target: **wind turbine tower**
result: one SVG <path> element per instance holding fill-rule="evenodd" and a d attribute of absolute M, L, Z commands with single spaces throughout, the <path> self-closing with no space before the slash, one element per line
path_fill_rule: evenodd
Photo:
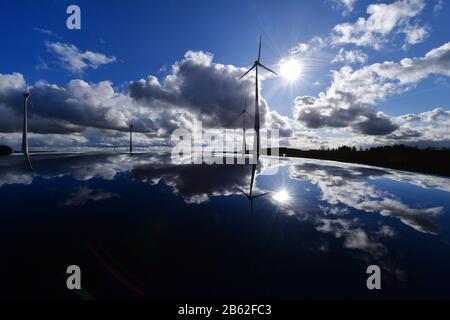
<path fill-rule="evenodd" d="M 24 154 L 27 160 L 29 167 L 31 171 L 34 171 L 31 162 L 29 155 L 28 144 L 27 134 L 28 124 L 28 102 L 31 97 L 31 95 L 29 90 L 29 88 L 27 92 L 23 94 L 24 100 L 24 112 L 23 125 L 22 146 L 22 151 Z"/>
<path fill-rule="evenodd" d="M 246 145 L 246 114 L 250 114 L 247 111 L 247 100 L 245 100 L 245 103 L 244 108 L 241 113 L 242 114 L 239 114 L 243 116 L 243 146 L 242 148 L 243 152 L 243 156 L 244 158 L 247 152 Z"/>
<path fill-rule="evenodd" d="M 278 76 L 278 74 L 264 65 L 260 62 L 261 52 L 262 37 L 260 35 L 259 47 L 257 59 L 254 63 L 252 67 L 240 77 L 240 79 L 244 78 L 249 72 L 255 69 L 256 78 L 255 83 L 255 125 L 254 123 L 256 136 L 254 139 L 254 145 L 253 152 L 256 150 L 257 159 L 259 159 L 260 149 L 260 129 L 259 106 L 259 96 L 258 67 L 261 67 L 274 74 Z"/>
<path fill-rule="evenodd" d="M 133 151 L 132 139 L 133 129 L 133 124 L 132 124 L 129 126 L 130 130 L 130 134 L 129 149 L 130 155 L 132 155 Z"/>
<path fill-rule="evenodd" d="M 29 91 L 23 94 L 24 100 L 24 109 L 23 126 L 22 145 L 22 151 L 24 154 L 28 154 L 28 147 L 27 132 L 28 118 L 27 120 L 28 106 L 28 101 L 30 97 L 30 93 Z"/>

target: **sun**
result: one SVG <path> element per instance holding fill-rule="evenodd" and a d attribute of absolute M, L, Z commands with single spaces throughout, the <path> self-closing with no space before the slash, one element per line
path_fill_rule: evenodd
<path fill-rule="evenodd" d="M 282 60 L 280 64 L 280 75 L 284 77 L 290 81 L 294 81 L 295 80 L 300 76 L 301 70 L 301 65 L 299 61 L 294 59 L 289 59 L 291 60 Z"/>
<path fill-rule="evenodd" d="M 286 203 L 290 200 L 290 196 L 288 192 L 284 189 L 281 190 L 273 194 L 273 199 L 276 201 L 280 203 Z"/>

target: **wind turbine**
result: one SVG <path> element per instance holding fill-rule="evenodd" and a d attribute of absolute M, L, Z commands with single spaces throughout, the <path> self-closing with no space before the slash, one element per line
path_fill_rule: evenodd
<path fill-rule="evenodd" d="M 243 194 L 244 194 L 248 201 L 249 200 L 250 201 L 251 211 L 251 216 L 253 216 L 253 200 L 260 197 L 270 194 L 270 192 L 268 192 L 256 195 L 253 195 L 253 187 L 255 178 L 256 164 L 253 164 L 252 167 L 252 173 L 250 183 L 250 187 L 249 194 L 248 194 L 240 188 L 238 186 L 237 189 Z"/>
<path fill-rule="evenodd" d="M 245 157 L 247 151 L 246 148 L 246 114 L 250 116 L 250 114 L 251 113 L 247 112 L 247 100 L 245 99 L 244 109 L 242 111 L 239 115 L 242 115 L 243 117 L 243 153 L 243 157 Z"/>
<path fill-rule="evenodd" d="M 259 94 L 258 71 L 258 67 L 261 67 L 274 74 L 279 75 L 269 68 L 264 65 L 260 62 L 261 52 L 262 37 L 260 36 L 258 55 L 257 59 L 254 63 L 252 67 L 240 77 L 240 79 L 244 78 L 249 72 L 255 69 L 256 78 L 255 85 L 255 125 L 254 123 L 256 136 L 254 140 L 254 150 L 256 150 L 257 158 L 259 160 L 260 148 L 260 130 L 259 107 Z"/>
<path fill-rule="evenodd" d="M 23 125 L 22 146 L 22 151 L 24 154 L 27 160 L 30 170 L 34 171 L 31 162 L 29 155 L 28 144 L 27 134 L 28 124 L 28 102 L 30 98 L 31 100 L 31 94 L 28 86 L 27 92 L 23 93 L 24 101 L 24 112 Z"/>
<path fill-rule="evenodd" d="M 130 124 L 129 128 L 130 130 L 130 135 L 129 148 L 129 152 L 131 156 L 133 152 L 132 138 L 133 128 L 133 124 Z"/>

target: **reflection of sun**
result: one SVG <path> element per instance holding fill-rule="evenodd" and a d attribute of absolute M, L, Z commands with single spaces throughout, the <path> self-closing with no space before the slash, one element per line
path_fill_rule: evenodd
<path fill-rule="evenodd" d="M 280 66 L 280 75 L 286 78 L 290 81 L 294 81 L 295 80 L 300 76 L 301 70 L 301 66 L 300 62 L 294 59 L 289 59 L 291 60 L 282 60 Z"/>
<path fill-rule="evenodd" d="M 282 203 L 286 203 L 290 200 L 290 196 L 286 190 L 284 189 L 281 190 L 273 194 L 273 199 L 278 202 Z"/>

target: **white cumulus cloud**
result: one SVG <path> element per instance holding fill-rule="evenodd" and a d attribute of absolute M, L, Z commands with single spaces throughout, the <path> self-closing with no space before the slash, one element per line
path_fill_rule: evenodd
<path fill-rule="evenodd" d="M 54 54 L 65 69 L 75 74 L 82 74 L 87 68 L 96 69 L 101 66 L 106 64 L 110 64 L 116 62 L 116 58 L 113 56 L 108 56 L 101 53 L 90 51 L 80 51 L 75 45 L 66 43 L 58 42 L 47 42 L 46 46 L 50 52 Z"/>
<path fill-rule="evenodd" d="M 422 0 L 399 0 L 389 4 L 384 3 L 370 4 L 367 9 L 368 18 L 360 17 L 353 23 L 342 23 L 335 26 L 332 35 L 332 43 L 336 45 L 349 44 L 353 44 L 359 46 L 373 47 L 375 49 L 379 49 L 388 41 L 390 36 L 394 33 L 399 33 L 405 35 L 404 43 L 409 44 L 414 44 L 422 41 L 427 37 L 428 29 L 413 22 L 423 10 L 426 3 Z"/>
<path fill-rule="evenodd" d="M 341 48 L 338 53 L 334 58 L 331 63 L 343 62 L 341 63 L 354 64 L 364 64 L 367 62 L 368 58 L 367 54 L 365 53 L 360 50 L 346 50 L 342 48 Z"/>

